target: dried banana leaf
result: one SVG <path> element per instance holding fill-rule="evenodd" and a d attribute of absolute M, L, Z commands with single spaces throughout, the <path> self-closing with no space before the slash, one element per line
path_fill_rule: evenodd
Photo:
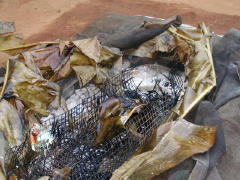
<path fill-rule="evenodd" d="M 60 55 L 60 50 L 58 46 L 57 45 L 49 47 L 40 49 L 38 49 L 33 51 L 29 51 L 22 53 L 24 57 L 25 61 L 25 65 L 26 63 L 30 69 L 31 68 L 35 73 L 37 71 L 27 64 L 31 59 L 31 64 L 37 67 L 41 70 L 41 74 L 45 77 L 50 77 L 50 73 L 54 74 L 54 72 L 58 67 L 61 63 L 63 58 Z"/>
<path fill-rule="evenodd" d="M 59 42 L 51 41 L 49 42 L 41 42 L 30 44 L 26 44 L 26 46 L 23 42 L 21 45 L 9 47 L 4 48 L 0 49 L 0 51 L 1 51 L 10 55 L 14 56 L 27 51 L 32 50 L 44 48 L 50 45 L 55 44 L 59 44 Z"/>
<path fill-rule="evenodd" d="M 29 109 L 39 113 L 43 115 L 48 115 L 48 110 L 47 110 L 49 105 L 59 94 L 59 86 L 54 83 L 48 81 L 38 74 L 34 72 L 30 69 L 26 67 L 23 63 L 13 60 L 9 60 L 8 63 L 7 72 L 5 76 L 5 83 L 7 87 L 8 88 L 12 89 L 14 95 L 18 97 L 23 103 Z M 4 90 L 2 93 L 3 94 Z"/>
<path fill-rule="evenodd" d="M 13 34 L 9 34 L 11 35 L 0 36 L 0 51 L 2 51 L 4 49 L 13 48 L 23 45 L 24 43 L 21 37 L 18 36 L 20 35 Z"/>
<path fill-rule="evenodd" d="M 27 51 L 25 51 L 18 55 L 16 59 L 17 60 L 24 63 L 26 66 L 36 73 L 43 76 L 46 79 L 50 79 L 54 74 L 57 69 L 61 68 L 63 62 L 68 60 L 70 56 L 71 48 L 65 48 L 67 43 L 68 42 L 59 42 L 59 44 L 49 44 L 48 47 L 41 48 L 41 46 L 36 45 L 36 46 L 32 48 Z"/>
<path fill-rule="evenodd" d="M 4 174 L 0 168 L 0 179 L 2 180 L 6 180 L 6 178 Z"/>
<path fill-rule="evenodd" d="M 182 27 L 173 27 L 169 28 L 168 32 L 162 34 L 151 40 L 144 43 L 139 47 L 131 52 L 126 52 L 131 55 L 143 57 L 154 58 L 157 53 L 170 52 L 174 51 L 176 60 L 177 60 L 183 63 L 185 67 L 185 74 L 187 77 L 188 81 L 186 85 L 186 89 L 184 94 L 181 98 L 176 106 L 173 110 L 174 112 L 170 115 L 169 120 L 173 120 L 179 117 L 183 118 L 191 109 L 195 105 L 216 85 L 216 79 L 209 40 L 211 35 L 209 31 L 206 26 L 202 24 L 199 29 L 193 30 L 185 29 Z"/>
<path fill-rule="evenodd" d="M 40 75 L 41 75 L 41 72 L 34 60 L 33 55 L 32 56 L 31 52 L 27 52 L 29 51 L 22 53 L 22 56 L 18 56 L 18 61 L 23 61 L 25 65 L 29 68 L 34 72 Z M 23 57 L 23 58 L 20 57 L 24 56 Z M 24 60 L 21 60 L 22 59 Z"/>
<path fill-rule="evenodd" d="M 19 115 L 19 114 L 13 105 L 12 105 L 7 101 L 3 99 L 0 102 L 0 130 L 3 134 L 7 141 L 10 146 L 18 145 L 22 143 L 23 139 L 23 130 L 22 121 Z M 2 145 L 1 148 L 3 148 Z"/>
<path fill-rule="evenodd" d="M 68 55 L 70 56 L 66 63 L 61 67 L 56 69 L 56 71 L 53 77 L 51 77 L 51 81 L 55 81 L 63 79 L 67 77 L 74 72 L 74 69 L 71 67 L 82 66 L 94 66 L 96 65 L 95 61 L 86 56 L 79 51 L 81 50 L 74 48 L 72 54 Z"/>
<path fill-rule="evenodd" d="M 1 100 L 0 101 L 0 145 L 1 143 L 0 150 L 0 179 L 5 179 L 5 169 L 4 160 L 5 154 L 9 147 L 19 145 L 23 142 L 24 138 L 23 129 L 23 124 L 22 126 L 23 121 L 20 116 L 18 112 L 12 104 L 7 101 L 3 99 Z"/>
<path fill-rule="evenodd" d="M 21 37 L 18 36 L 20 35 L 13 34 L 9 34 L 11 35 L 1 36 L 0 37 L 0 51 L 4 50 L 2 49 L 14 48 L 20 46 L 22 46 L 24 43 Z"/>
<path fill-rule="evenodd" d="M 187 38 L 185 41 L 188 45 L 190 47 L 195 51 L 189 56 L 187 56 L 190 50 L 185 50 L 181 51 L 177 49 L 178 55 L 183 58 L 179 60 L 185 63 L 185 73 L 188 78 L 188 81 L 185 93 L 177 105 L 174 109 L 175 113 L 177 113 L 180 117 L 184 117 L 192 108 L 195 105 L 216 85 L 216 77 L 212 57 L 210 44 L 209 40 L 210 38 L 210 34 L 208 30 L 204 24 L 201 26 L 202 38 L 199 40 L 195 40 L 196 36 L 196 32 L 188 36 L 181 37 L 181 34 L 177 35 L 183 31 L 176 32 L 177 39 L 183 41 L 184 37 Z M 184 55 L 186 60 L 183 59 Z"/>
<path fill-rule="evenodd" d="M 100 105 L 100 111 L 99 115 L 100 121 L 100 127 L 98 131 L 96 139 L 96 143 L 99 144 L 109 139 L 111 139 L 115 136 L 121 132 L 126 128 L 134 135 L 140 137 L 138 136 L 142 136 L 134 129 L 134 124 L 133 124 L 128 127 L 125 126 L 128 120 L 134 113 L 138 113 L 145 104 L 135 105 L 135 107 L 130 107 L 126 108 L 125 109 L 123 104 L 122 99 L 116 98 L 110 98 L 110 99 Z"/>
<path fill-rule="evenodd" d="M 101 47 L 100 43 L 97 39 L 97 37 L 95 37 L 93 38 L 85 39 L 81 40 L 73 41 L 73 44 L 85 55 L 91 59 L 92 59 L 97 63 L 101 62 L 100 55 L 100 51 Z"/>
<path fill-rule="evenodd" d="M 74 66 L 72 67 L 76 74 L 79 81 L 80 87 L 83 87 L 84 86 L 93 79 L 96 74 L 96 68 L 92 66 Z"/>
<path fill-rule="evenodd" d="M 130 51 L 127 52 L 134 56 L 150 58 L 154 58 L 156 54 L 156 52 L 169 52 L 173 51 L 176 47 L 176 42 L 174 36 L 172 36 L 170 32 L 166 31 L 165 32 L 156 37 L 155 38 L 144 43 L 136 49 L 133 49 Z"/>
<path fill-rule="evenodd" d="M 195 166 L 192 171 L 188 179 L 189 180 L 203 180 L 207 179 L 207 178 L 213 169 L 220 161 L 220 160 L 226 152 L 226 147 L 222 120 L 219 116 L 213 104 L 207 101 L 202 101 L 199 105 L 197 110 L 196 117 L 194 121 L 196 124 L 203 125 L 213 125 L 218 127 L 216 134 L 216 141 L 213 147 L 207 152 L 193 156 L 193 159 L 197 161 Z"/>
<path fill-rule="evenodd" d="M 122 54 L 118 49 L 114 48 L 110 48 L 102 46 L 95 36 L 94 38 L 79 40 L 71 42 L 73 45 L 73 49 L 69 59 L 62 68 L 59 68 L 51 79 L 53 81 L 59 80 L 67 77 L 74 72 L 77 76 L 79 80 L 79 83 L 81 87 L 85 85 L 89 82 L 92 81 L 97 84 L 103 83 L 107 78 L 109 72 L 115 71 L 121 69 L 121 58 Z"/>
<path fill-rule="evenodd" d="M 58 76 L 60 78 L 64 78 L 70 74 L 74 71 L 78 77 L 81 88 L 83 86 L 92 80 L 94 83 L 99 84 L 103 83 L 108 77 L 108 73 L 113 72 L 118 73 L 121 68 L 121 53 L 118 49 L 105 47 L 100 44 L 96 37 L 92 38 L 82 40 L 74 41 L 73 40 L 73 44 L 77 47 L 76 48 L 70 58 L 70 59 L 63 68 L 59 71 Z"/>
<path fill-rule="evenodd" d="M 149 180 L 153 177 L 175 166 L 186 159 L 197 153 L 201 153 L 206 151 L 214 145 L 215 139 L 216 127 L 212 126 L 201 126 L 195 125 L 182 119 L 177 121 L 172 122 L 170 130 L 165 134 L 161 140 L 152 151 L 148 151 L 139 155 L 133 157 L 114 172 L 111 180 Z M 161 130 L 161 126 L 160 126 L 158 130 Z"/>
<path fill-rule="evenodd" d="M 94 38 L 85 39 L 71 42 L 67 41 L 34 43 L 35 44 L 24 45 L 19 47 L 6 49 L 1 49 L 0 51 L 13 55 L 17 54 L 22 53 L 22 56 L 18 56 L 18 60 L 25 63 L 26 66 L 35 72 L 39 74 L 39 69 L 43 77 L 52 81 L 57 81 L 67 77 L 74 72 L 75 72 L 79 80 L 81 87 L 87 83 L 92 80 L 96 83 L 100 84 L 107 79 L 109 73 L 117 73 L 121 68 L 121 59 L 122 55 L 119 49 L 102 46 L 95 36 Z M 91 75 L 85 71 L 90 68 Z M 64 49 L 68 49 L 67 53 Z M 88 66 L 92 66 L 91 68 Z"/>

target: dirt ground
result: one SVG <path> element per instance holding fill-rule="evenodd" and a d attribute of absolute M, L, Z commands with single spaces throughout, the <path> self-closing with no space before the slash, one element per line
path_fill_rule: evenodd
<path fill-rule="evenodd" d="M 16 24 L 17 32 L 23 34 L 23 35 L 27 42 L 33 42 L 49 40 L 61 39 L 65 40 L 70 39 L 74 35 L 84 29 L 88 24 L 107 13 L 115 13 L 135 15 L 138 14 L 165 18 L 177 14 L 182 16 L 185 23 L 195 25 L 204 22 L 215 32 L 222 34 L 232 28 L 240 28 L 240 0 L 203 0 L 199 1 L 193 0 L 0 0 L 0 20 L 14 21 Z"/>

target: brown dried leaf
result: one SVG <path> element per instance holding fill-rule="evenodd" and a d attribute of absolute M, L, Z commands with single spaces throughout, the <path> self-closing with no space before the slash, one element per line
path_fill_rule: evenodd
<path fill-rule="evenodd" d="M 48 115 L 48 105 L 59 95 L 58 90 L 59 92 L 59 87 L 55 84 L 48 81 L 43 78 L 38 74 L 37 74 L 25 66 L 23 63 L 12 60 L 9 60 L 9 72 L 11 72 L 8 78 L 8 86 L 12 87 L 14 93 L 23 103 L 26 107 L 30 109 L 43 115 Z"/>
<path fill-rule="evenodd" d="M 210 44 L 209 39 L 209 31 L 203 23 L 201 29 L 200 40 L 193 40 L 199 38 L 196 38 L 196 31 L 194 35 L 191 35 L 191 31 L 185 30 L 184 34 L 179 34 L 183 32 L 181 31 L 177 31 L 178 34 L 174 34 L 174 31 L 172 31 L 175 36 L 178 43 L 177 45 L 178 47 L 177 52 L 179 56 L 181 61 L 185 63 L 185 73 L 188 79 L 187 87 L 186 88 L 185 93 L 181 99 L 173 110 L 174 111 L 169 118 L 176 116 L 176 114 L 181 117 L 184 117 L 191 109 L 198 102 L 216 85 L 216 77 L 212 57 Z M 188 32 L 189 36 L 183 36 L 188 34 L 186 32 Z"/>
<path fill-rule="evenodd" d="M 2 180 L 6 180 L 6 177 L 0 168 L 0 179 Z"/>
<path fill-rule="evenodd" d="M 31 129 L 34 125 L 35 124 L 40 122 L 40 120 L 37 116 L 36 112 L 35 112 L 31 110 L 25 110 L 24 114 L 23 112 L 24 118 L 26 120 L 28 124 L 29 129 L 30 127 Z"/>
<path fill-rule="evenodd" d="M 21 119 L 17 111 L 13 105 L 12 105 L 7 101 L 3 99 L 0 102 L 0 131 L 1 131 L 8 142 L 10 146 L 19 145 L 23 140 L 23 128 Z"/>
<path fill-rule="evenodd" d="M 128 179 L 135 180 L 149 180 L 153 177 L 175 166 L 186 159 L 197 153 L 201 153 L 206 151 L 214 144 L 215 140 L 216 127 L 210 126 L 198 126 L 188 122 L 184 120 L 179 120 L 172 123 L 170 130 L 165 134 L 161 140 L 153 150 L 141 154 L 133 157 L 128 161 L 124 163 L 121 167 L 114 172 L 111 180 L 124 180 Z"/>
<path fill-rule="evenodd" d="M 145 104 L 137 105 L 132 108 L 126 109 L 123 107 L 123 103 L 120 99 L 116 98 L 110 98 L 110 99 L 100 105 L 100 111 L 99 115 L 100 121 L 100 128 L 97 134 L 96 143 L 98 144 L 112 138 L 121 132 L 126 128 L 135 136 L 138 137 L 142 136 L 136 131 L 134 124 L 129 125 L 125 126 L 130 117 L 135 113 L 138 113 L 144 105 Z"/>
<path fill-rule="evenodd" d="M 97 84 L 102 84 L 109 78 L 108 71 L 109 73 L 109 69 L 107 68 L 102 67 L 98 66 L 96 68 L 96 75 L 94 79 L 93 80 L 94 83 Z"/>
<path fill-rule="evenodd" d="M 96 62 L 95 61 L 91 59 L 87 56 L 83 54 L 78 50 L 74 50 L 72 55 L 71 56 L 69 61 L 70 61 L 71 66 L 81 66 L 90 65 L 95 66 L 96 64 Z"/>
<path fill-rule="evenodd" d="M 82 87 L 86 85 L 87 83 L 91 81 L 96 74 L 96 68 L 92 66 L 74 66 L 72 67 L 76 74 L 79 81 L 80 87 Z"/>
<path fill-rule="evenodd" d="M 70 57 L 70 58 L 65 65 L 56 72 L 54 76 L 51 80 L 55 81 L 58 80 L 62 79 L 67 77 L 74 72 L 72 67 L 75 66 L 93 66 L 93 68 L 96 64 L 95 61 L 91 59 L 85 55 L 80 52 L 79 50 L 75 49 Z"/>
<path fill-rule="evenodd" d="M 0 51 L 1 51 L 8 54 L 13 56 L 28 51 L 36 50 L 37 49 L 41 49 L 53 44 L 58 44 L 58 42 L 56 42 L 52 41 L 54 42 L 42 42 L 30 44 L 24 45 L 25 44 L 17 46 L 4 49 L 0 49 Z"/>
<path fill-rule="evenodd" d="M 1 50 L 6 49 L 18 47 L 24 44 L 23 40 L 18 35 L 14 34 L 9 34 L 11 35 L 0 36 L 0 51 L 3 51 Z"/>
<path fill-rule="evenodd" d="M 108 139 L 112 138 L 112 137 L 120 132 L 123 128 L 123 124 L 121 123 L 119 113 L 121 112 L 122 102 L 117 98 L 111 98 L 101 104 L 100 107 L 99 117 L 100 119 L 100 128 L 97 134 L 96 143 L 98 144 L 103 142 Z"/>
<path fill-rule="evenodd" d="M 216 79 L 212 57 L 210 43 L 209 41 L 210 37 L 210 32 L 203 23 L 201 27 L 193 30 L 182 27 L 173 27 L 169 28 L 168 32 L 162 34 L 151 40 L 144 43 L 139 47 L 131 52 L 129 54 L 142 57 L 148 57 L 152 58 L 156 56 L 154 55 L 159 52 L 170 52 L 174 50 L 176 59 L 183 63 L 185 67 L 185 74 L 188 80 L 186 89 L 184 94 L 181 98 L 177 105 L 174 109 L 174 112 L 170 115 L 169 120 L 173 120 L 180 116 L 182 118 L 189 112 L 191 108 L 213 88 L 216 84 Z"/>
<path fill-rule="evenodd" d="M 100 51 L 101 47 L 100 43 L 97 38 L 98 37 L 93 37 L 95 38 L 84 39 L 76 41 L 73 41 L 73 44 L 85 55 L 91 59 L 92 59 L 97 63 L 101 62 L 100 55 Z"/>
<path fill-rule="evenodd" d="M 94 77 L 93 82 L 97 84 L 102 84 L 108 78 L 108 74 L 111 70 L 112 69 L 117 70 L 121 68 L 120 66 L 121 54 L 119 50 L 115 48 L 102 47 L 96 37 L 92 38 L 86 39 L 83 40 L 75 41 L 72 43 L 77 46 L 81 53 L 75 53 L 73 57 L 71 57 L 70 62 L 70 66 L 69 64 L 65 65 L 67 66 L 67 75 L 70 71 L 69 67 L 82 65 L 83 66 L 82 71 L 86 65 L 95 67 L 95 76 L 92 77 Z M 85 72 L 82 72 L 82 78 Z M 83 79 L 89 79 L 89 81 L 93 79 L 85 78 Z M 81 82 L 80 80 L 80 84 L 82 84 Z"/>
<path fill-rule="evenodd" d="M 22 53 L 22 54 L 24 58 L 24 61 L 25 65 L 29 68 L 34 72 L 40 75 L 41 75 L 41 72 L 34 60 L 33 56 L 32 56 L 31 52 L 26 52 Z"/>
<path fill-rule="evenodd" d="M 176 47 L 176 43 L 174 37 L 167 31 L 163 33 L 151 40 L 147 41 L 140 46 L 140 47 L 129 52 L 131 55 L 142 57 L 154 58 L 156 52 L 169 52 L 173 51 Z"/>
<path fill-rule="evenodd" d="M 105 141 L 111 139 L 115 136 L 120 133 L 124 130 L 124 127 L 121 121 L 120 120 L 120 116 L 113 116 L 115 117 L 110 117 L 101 122 L 101 126 L 97 134 L 96 141 L 97 144 L 103 143 Z"/>
<path fill-rule="evenodd" d="M 101 46 L 100 53 L 100 63 L 102 66 L 111 68 L 121 56 L 121 53 L 119 49 L 115 48 L 111 48 L 104 46 L 102 48 Z"/>
<path fill-rule="evenodd" d="M 40 70 L 41 70 L 42 68 L 49 67 L 54 71 L 61 63 L 62 59 L 60 53 L 60 49 L 58 45 L 54 45 L 46 48 L 38 49 L 30 52 L 33 58 Z"/>
<path fill-rule="evenodd" d="M 120 111 L 121 111 L 122 103 L 120 100 L 121 99 L 115 98 L 111 98 L 101 104 L 100 106 L 100 110 L 99 117 L 101 120 L 104 120 L 108 118 L 112 115 L 114 116 L 119 115 Z"/>
<path fill-rule="evenodd" d="M 48 79 L 52 78 L 57 70 L 59 67 L 61 70 L 60 66 L 62 66 L 63 61 L 67 61 L 69 59 L 70 55 L 70 54 L 65 57 L 61 55 L 60 54 L 60 45 L 52 45 L 52 46 L 45 48 L 38 49 L 30 51 L 24 52 L 22 53 L 23 57 L 22 59 L 21 56 L 18 56 L 18 61 L 24 62 L 27 67 L 28 67 L 35 72 L 41 75 L 46 79 Z"/>

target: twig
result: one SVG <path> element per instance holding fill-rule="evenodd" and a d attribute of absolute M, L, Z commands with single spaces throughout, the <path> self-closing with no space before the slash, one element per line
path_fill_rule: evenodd
<path fill-rule="evenodd" d="M 0 96 L 0 101 L 3 97 L 3 95 L 6 88 L 9 75 L 9 59 L 7 62 L 6 71 L 4 79 L 4 82 Z"/>

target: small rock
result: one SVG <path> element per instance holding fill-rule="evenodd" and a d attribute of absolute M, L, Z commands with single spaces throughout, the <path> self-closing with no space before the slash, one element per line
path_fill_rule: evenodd
<path fill-rule="evenodd" d="M 15 32 L 15 27 L 14 22 L 0 21 L 0 34 L 3 34 Z"/>

